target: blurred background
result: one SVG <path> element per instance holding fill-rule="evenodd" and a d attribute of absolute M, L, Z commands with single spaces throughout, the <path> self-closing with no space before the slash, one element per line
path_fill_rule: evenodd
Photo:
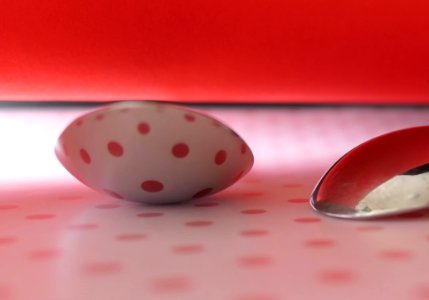
<path fill-rule="evenodd" d="M 179 1 L 167 0 L 148 1 L 134 0 L 38 0 L 4 0 L 1 5 L 0 18 L 0 100 L 41 101 L 95 101 L 152 99 L 188 102 L 255 103 L 426 103 L 429 99 L 429 2 L 422 0 L 287 0 L 234 0 Z"/>

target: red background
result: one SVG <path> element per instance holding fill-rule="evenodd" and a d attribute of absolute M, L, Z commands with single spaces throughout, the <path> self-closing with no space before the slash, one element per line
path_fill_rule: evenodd
<path fill-rule="evenodd" d="M 429 1 L 423 0 L 334 0 L 190 0 L 184 1 L 162 0 L 60 0 L 2 0 L 0 14 L 0 100 L 92 100 L 147 99 L 190 101 L 302 102 L 311 103 L 325 102 L 384 103 L 429 103 Z"/>

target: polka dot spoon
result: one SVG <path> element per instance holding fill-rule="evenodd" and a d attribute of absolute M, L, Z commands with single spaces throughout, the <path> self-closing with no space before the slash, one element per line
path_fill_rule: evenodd
<path fill-rule="evenodd" d="M 73 121 L 59 137 L 55 152 L 59 160 L 67 170 L 79 180 L 90 187 L 116 197 L 134 201 L 157 204 L 180 202 L 209 195 L 228 187 L 249 172 L 253 164 L 253 154 L 245 142 L 231 129 L 217 120 L 200 112 L 176 105 L 144 101 L 146 102 L 123 102 L 107 106 L 88 113 Z"/>
<path fill-rule="evenodd" d="M 314 189 L 310 201 L 313 208 L 322 213 L 334 217 L 355 219 L 364 218 L 371 218 L 395 215 L 422 209 L 429 209 L 429 148 L 427 144 L 427 138 L 429 134 L 429 126 L 423 126 L 400 130 L 377 137 L 362 144 L 350 151 L 337 161 L 324 175 Z"/>

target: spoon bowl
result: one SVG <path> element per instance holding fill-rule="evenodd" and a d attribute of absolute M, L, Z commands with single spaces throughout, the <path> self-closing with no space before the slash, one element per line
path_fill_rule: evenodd
<path fill-rule="evenodd" d="M 350 219 L 364 219 L 390 216 L 429 208 L 429 126 L 422 126 L 399 130 L 376 137 L 358 146 L 347 153 L 336 162 L 320 179 L 313 192 L 310 199 L 311 206 L 317 211 L 329 216 Z"/>

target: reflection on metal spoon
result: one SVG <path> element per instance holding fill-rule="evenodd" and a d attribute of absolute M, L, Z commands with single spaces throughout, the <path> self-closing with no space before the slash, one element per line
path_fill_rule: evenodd
<path fill-rule="evenodd" d="M 325 174 L 320 180 L 312 194 L 310 201 L 313 208 L 320 212 L 333 217 L 356 219 L 361 218 L 372 218 L 399 214 L 429 207 L 429 126 L 423 126 L 400 130 L 377 137 L 362 144 L 353 149 L 337 161 Z"/>

